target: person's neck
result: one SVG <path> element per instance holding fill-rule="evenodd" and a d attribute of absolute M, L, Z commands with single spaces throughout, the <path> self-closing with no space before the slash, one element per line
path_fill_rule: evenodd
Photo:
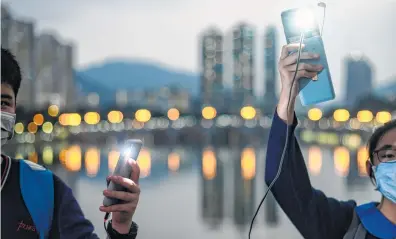
<path fill-rule="evenodd" d="M 396 224 L 396 204 L 389 200 L 385 198 L 383 198 L 381 202 L 378 206 L 378 208 L 383 215 L 390 221 L 394 224 Z"/>

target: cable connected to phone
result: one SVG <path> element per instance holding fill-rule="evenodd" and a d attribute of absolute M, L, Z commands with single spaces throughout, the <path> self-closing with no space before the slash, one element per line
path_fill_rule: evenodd
<path fill-rule="evenodd" d="M 290 104 L 292 91 L 295 83 L 296 77 L 298 72 L 298 68 L 300 63 L 302 49 L 302 45 L 304 38 L 304 33 L 302 32 L 300 36 L 297 61 L 296 63 L 296 67 L 288 96 L 287 111 L 286 116 L 287 114 L 287 121 L 286 136 L 285 143 L 282 154 L 281 158 L 275 178 L 273 179 L 271 183 L 268 187 L 255 213 L 251 222 L 248 237 L 250 239 L 255 219 L 257 216 L 259 212 L 262 205 L 271 189 L 279 177 L 282 170 L 284 160 L 286 152 L 288 147 L 289 139 L 290 134 L 289 133 L 289 110 L 289 106 Z"/>

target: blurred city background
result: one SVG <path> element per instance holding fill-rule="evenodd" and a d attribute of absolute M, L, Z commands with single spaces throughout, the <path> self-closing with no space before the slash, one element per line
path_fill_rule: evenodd
<path fill-rule="evenodd" d="M 137 159 L 141 169 L 142 196 L 135 220 L 140 224 L 139 238 L 185 238 L 188 232 L 188 238 L 246 238 L 250 220 L 265 190 L 264 175 L 266 144 L 279 90 L 277 63 L 281 47 L 285 42 L 280 20 L 281 11 L 301 5 L 315 4 L 315 1 L 227 1 L 218 0 L 206 1 L 84 1 L 17 0 L 3 1 L 1 8 L 2 46 L 11 50 L 19 61 L 23 72 L 22 87 L 18 96 L 17 122 L 13 141 L 5 149 L 10 156 L 27 159 L 49 167 L 72 188 L 86 215 L 94 224 L 99 235 L 104 236 L 102 221 L 103 215 L 99 212 L 106 176 L 114 170 L 124 139 L 143 138 L 145 146 Z M 313 107 L 304 107 L 299 103 L 296 110 L 300 121 L 296 134 L 302 146 L 313 184 L 331 196 L 342 199 L 355 198 L 359 203 L 379 199 L 363 168 L 368 156 L 364 145 L 374 128 L 396 117 L 396 70 L 394 62 L 396 35 L 396 3 L 391 1 L 369 1 L 363 6 L 357 1 L 330 0 L 327 7 L 324 39 L 337 96 L 335 100 Z M 256 224 L 253 238 L 301 238 L 274 200 L 269 196 Z"/>

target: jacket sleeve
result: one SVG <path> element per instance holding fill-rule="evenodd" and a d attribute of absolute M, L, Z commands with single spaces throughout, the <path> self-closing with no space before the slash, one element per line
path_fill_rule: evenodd
<path fill-rule="evenodd" d="M 276 200 L 292 222 L 305 239 L 315 239 L 320 238 L 327 239 L 342 238 L 348 228 L 352 218 L 353 210 L 356 205 L 355 201 L 341 202 L 333 198 L 329 198 L 322 192 L 312 188 L 308 173 L 300 147 L 294 134 L 298 122 L 295 115 L 293 125 L 288 126 L 275 112 L 269 138 L 266 160 L 265 179 L 267 185 L 271 184 L 277 173 L 286 139 L 286 130 L 289 126 L 289 136 L 288 146 L 286 151 L 281 173 L 271 190 Z"/>
<path fill-rule="evenodd" d="M 80 207 L 71 190 L 61 179 L 54 175 L 55 196 L 54 221 L 54 226 L 57 227 L 52 229 L 52 235 L 56 238 L 86 239 L 100 239 L 94 232 L 94 227 L 90 221 L 86 219 Z M 113 233 L 109 232 L 108 233 L 105 238 L 114 239 L 122 238 L 135 239 L 137 235 L 126 236 L 122 235 L 118 236 Z"/>

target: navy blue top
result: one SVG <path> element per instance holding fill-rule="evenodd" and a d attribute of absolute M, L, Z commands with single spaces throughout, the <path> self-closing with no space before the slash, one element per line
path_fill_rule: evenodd
<path fill-rule="evenodd" d="M 270 132 L 266 158 L 265 180 L 267 185 L 271 183 L 275 177 L 279 166 L 286 137 L 286 130 L 289 126 L 289 140 L 288 148 L 285 155 L 282 171 L 278 179 L 271 190 L 275 198 L 283 210 L 305 239 L 342 239 L 350 226 L 356 204 L 354 200 L 346 201 L 340 201 L 336 199 L 327 197 L 322 191 L 317 190 L 312 187 L 302 153 L 296 138 L 293 133 L 298 123 L 296 115 L 292 125 L 288 126 L 275 112 L 272 125 Z M 365 239 L 375 239 L 376 237 L 369 233 Z"/>
<path fill-rule="evenodd" d="M 35 226 L 22 197 L 19 184 L 20 177 L 19 176 L 19 160 L 12 159 L 10 163 L 8 156 L 7 158 L 2 155 L 3 161 L 1 167 L 1 180 L 6 180 L 1 192 L 1 238 L 13 238 L 24 239 L 39 238 Z M 86 219 L 70 188 L 59 178 L 53 174 L 54 186 L 54 213 L 52 225 L 49 238 L 82 239 L 98 239 L 99 237 L 93 232 L 94 228 L 91 222 Z M 9 163 L 11 167 L 8 175 L 6 178 L 6 169 Z M 127 236 L 121 235 L 126 238 L 135 238 L 135 236 Z M 110 232 L 112 238 L 118 238 Z M 101 217 L 97 220 L 103 220 Z"/>

